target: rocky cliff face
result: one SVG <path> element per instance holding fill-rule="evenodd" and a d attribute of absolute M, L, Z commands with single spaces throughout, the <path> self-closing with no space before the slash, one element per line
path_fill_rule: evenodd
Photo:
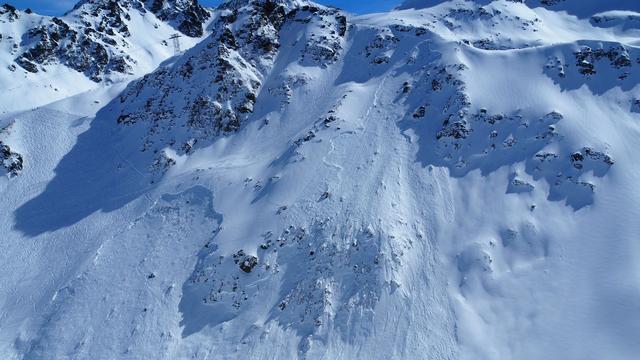
<path fill-rule="evenodd" d="M 303 45 L 299 52 L 299 61 L 301 65 L 326 67 L 337 61 L 347 30 L 346 16 L 338 10 L 304 2 L 257 0 L 228 2 L 218 8 L 219 16 L 212 26 L 213 34 L 172 64 L 162 68 L 131 84 L 128 88 L 108 110 L 119 113 L 117 122 L 126 126 L 136 125 L 148 129 L 142 150 L 155 150 L 170 146 L 180 153 L 190 153 L 193 149 L 209 143 L 218 135 L 237 131 L 254 110 L 256 103 L 264 90 L 264 83 L 270 76 L 282 46 L 291 47 L 295 45 L 289 39 L 283 46 L 282 39 L 289 31 L 303 31 L 304 35 L 294 41 Z M 283 101 L 290 97 L 291 88 L 305 84 L 305 77 L 293 75 L 278 80 L 277 88 L 271 91 L 282 91 Z"/>
<path fill-rule="evenodd" d="M 11 133 L 12 123 L 1 128 L 0 129 L 0 169 L 5 170 L 3 175 L 7 175 L 10 177 L 14 177 L 18 175 L 22 172 L 24 165 L 24 160 L 21 154 L 14 151 L 9 145 L 4 143 L 9 137 Z"/>
<path fill-rule="evenodd" d="M 192 37 L 201 37 L 204 33 L 204 25 L 211 15 L 208 10 L 201 6 L 197 0 L 147 0 L 145 4 L 147 9 L 154 13 L 160 19 L 169 23 L 185 35 Z"/>
<path fill-rule="evenodd" d="M 25 49 L 16 59 L 16 63 L 29 72 L 34 73 L 41 71 L 43 66 L 60 63 L 84 74 L 94 81 L 99 82 L 111 74 L 130 74 L 136 63 L 135 55 L 130 55 L 131 45 L 128 40 L 132 35 L 130 27 L 133 11 L 141 16 L 150 11 L 158 20 L 168 23 L 186 36 L 199 37 L 204 33 L 203 27 L 211 14 L 194 0 L 145 1 L 133 0 L 118 1 L 114 0 L 83 0 L 62 18 L 54 17 L 31 29 L 25 35 L 21 44 Z M 17 11 L 12 17 L 20 16 Z"/>
<path fill-rule="evenodd" d="M 7 174 L 11 176 L 18 176 L 23 169 L 23 159 L 21 155 L 13 151 L 8 145 L 4 144 L 0 140 L 0 158 L 2 166 Z"/>

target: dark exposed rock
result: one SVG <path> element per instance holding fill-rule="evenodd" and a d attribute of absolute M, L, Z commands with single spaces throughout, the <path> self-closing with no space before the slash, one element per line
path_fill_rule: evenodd
<path fill-rule="evenodd" d="M 234 35 L 231 29 L 225 27 L 222 31 L 222 33 L 220 36 L 219 41 L 223 44 L 227 46 L 231 49 L 237 49 L 238 45 Z"/>
<path fill-rule="evenodd" d="M 22 172 L 23 168 L 23 159 L 22 155 L 12 151 L 10 147 L 4 143 L 0 142 L 0 165 L 4 168 L 5 172 L 11 176 L 17 176 Z"/>
<path fill-rule="evenodd" d="M 468 122 L 464 119 L 460 119 L 452 120 L 453 117 L 449 118 L 444 121 L 442 130 L 437 133 L 436 138 L 440 139 L 444 137 L 450 137 L 456 139 L 464 139 L 468 137 L 471 131 Z"/>
<path fill-rule="evenodd" d="M 37 65 L 30 61 L 23 59 L 18 59 L 16 62 L 23 68 L 27 71 L 33 73 L 37 73 L 39 70 Z"/>
<path fill-rule="evenodd" d="M 603 59 L 609 60 L 611 66 L 617 69 L 628 67 L 632 65 L 631 59 L 627 50 L 624 46 L 619 45 L 617 46 L 611 46 L 607 49 L 601 48 L 595 50 L 587 46 L 582 47 L 580 50 L 574 53 L 576 60 L 576 65 L 580 73 L 584 75 L 596 75 L 596 63 Z"/>
<path fill-rule="evenodd" d="M 328 199 L 330 196 L 331 198 L 331 193 L 327 191 L 328 192 L 324 192 L 319 199 L 319 201 L 322 201 Z"/>
<path fill-rule="evenodd" d="M 210 37 L 191 50 L 172 68 L 162 68 L 131 84 L 120 98 L 120 103 L 127 104 L 127 111 L 120 110 L 118 122 L 130 124 L 143 120 L 153 125 L 148 137 L 159 138 L 155 140 L 147 139 L 146 144 L 166 143 L 168 136 L 162 138 L 161 133 L 166 133 L 176 126 L 186 127 L 189 131 L 168 146 L 183 144 L 190 139 L 209 140 L 218 135 L 236 131 L 253 111 L 262 87 L 262 80 L 273 64 L 280 48 L 280 30 L 287 20 L 293 22 L 299 18 L 310 18 L 318 22 L 323 21 L 320 14 L 337 16 L 339 11 L 320 9 L 314 15 L 310 6 L 306 12 L 303 7 L 295 8 L 290 1 L 274 0 L 243 1 L 236 0 L 223 3 L 218 9 L 220 15 L 210 27 L 215 30 Z M 300 86 L 304 79 L 286 79 L 285 90 L 291 92 L 291 86 Z M 198 145 L 207 143 L 198 141 Z M 205 87 L 205 82 L 212 85 Z"/>
<path fill-rule="evenodd" d="M 615 164 L 615 162 L 611 156 L 606 154 L 602 152 L 597 151 L 592 148 L 588 147 L 584 147 L 582 151 L 584 152 L 585 156 L 594 161 L 601 161 L 606 164 L 610 166 Z"/>
<path fill-rule="evenodd" d="M 404 94 L 408 94 L 412 89 L 412 85 L 408 82 L 404 82 L 402 91 Z"/>
<path fill-rule="evenodd" d="M 344 37 L 346 35 L 347 27 L 347 20 L 346 16 L 342 15 L 340 15 L 336 17 L 337 22 L 338 34 L 340 37 Z"/>
<path fill-rule="evenodd" d="M 146 7 L 160 19 L 170 24 L 184 34 L 191 37 L 201 37 L 204 33 L 203 24 L 211 17 L 210 13 L 195 0 L 146 0 Z"/>
<path fill-rule="evenodd" d="M 328 126 L 332 123 L 338 120 L 338 118 L 337 117 L 333 115 L 330 115 L 323 120 L 323 124 L 326 126 Z"/>
<path fill-rule="evenodd" d="M 306 135 L 300 138 L 294 142 L 297 146 L 300 146 L 304 143 L 309 141 L 315 138 L 316 136 L 314 132 L 313 131 L 309 131 Z"/>
<path fill-rule="evenodd" d="M 426 106 L 421 106 L 414 112 L 413 117 L 414 119 L 423 118 L 426 114 Z"/>
<path fill-rule="evenodd" d="M 365 47 L 364 51 L 364 55 L 367 57 L 372 58 L 371 62 L 378 65 L 390 62 L 390 59 L 388 53 L 396 47 L 398 42 L 401 40 L 390 31 L 382 31 L 376 36 L 372 42 Z"/>
<path fill-rule="evenodd" d="M 584 157 L 582 153 L 578 152 L 574 152 L 576 153 L 571 154 L 570 158 L 573 165 L 576 169 L 581 169 L 583 168 L 582 161 L 584 161 Z"/>
<path fill-rule="evenodd" d="M 570 157 L 572 162 L 580 162 L 584 160 L 584 156 L 579 152 L 574 152 Z"/>
<path fill-rule="evenodd" d="M 588 147 L 584 147 L 581 151 L 577 151 L 570 155 L 570 159 L 574 167 L 578 169 L 583 169 L 583 162 L 588 160 L 597 162 L 601 162 L 607 165 L 607 166 L 611 166 L 615 164 L 615 161 L 608 155 L 602 152 L 597 151 L 592 148 Z"/>
<path fill-rule="evenodd" d="M 191 107 L 188 125 L 194 128 L 200 129 L 202 131 L 206 132 L 221 128 L 223 125 L 219 122 L 221 118 L 217 116 L 222 110 L 220 104 L 211 100 L 209 97 L 203 96 L 198 96 L 195 100 Z"/>
<path fill-rule="evenodd" d="M 54 17 L 50 21 L 28 31 L 27 35 L 23 42 L 29 48 L 16 58 L 16 63 L 29 72 L 38 72 L 41 66 L 60 63 L 80 72 L 96 82 L 102 81 L 106 76 L 112 73 L 126 74 L 130 72 L 135 61 L 120 48 L 118 40 L 127 47 L 126 38 L 131 36 L 127 23 L 131 20 L 131 11 L 144 13 L 150 10 L 161 20 L 166 22 L 187 36 L 196 37 L 204 35 L 203 25 L 210 16 L 209 12 L 194 0 L 148 0 L 144 2 L 137 0 L 81 0 L 64 19 L 75 19 L 78 23 L 71 25 L 62 19 Z"/>
<path fill-rule="evenodd" d="M 16 20 L 20 17 L 20 12 L 13 6 L 7 3 L 6 3 L 1 6 L 0 7 L 0 16 L 6 15 L 9 22 L 12 22 Z"/>
<path fill-rule="evenodd" d="M 327 9 L 313 8 L 312 11 L 299 11 L 289 16 L 298 22 L 309 22 L 313 20 L 320 25 L 321 32 L 312 34 L 306 44 L 301 57 L 301 63 L 306 63 L 315 64 L 326 67 L 334 63 L 338 60 L 339 53 L 343 47 L 343 39 L 346 34 L 347 26 L 347 22 L 346 18 L 342 12 L 336 9 Z"/>
<path fill-rule="evenodd" d="M 257 257 L 252 255 L 246 255 L 244 251 L 241 250 L 233 255 L 234 262 L 238 265 L 241 270 L 246 273 L 251 273 L 254 268 L 258 265 L 259 261 Z"/>
<path fill-rule="evenodd" d="M 253 269 L 254 267 L 258 265 L 258 258 L 254 256 L 247 256 L 240 264 L 240 269 L 246 273 L 250 273 Z"/>
<path fill-rule="evenodd" d="M 558 155 L 554 153 L 543 152 L 541 153 L 537 153 L 534 158 L 541 162 L 548 162 L 554 160 L 558 158 Z"/>
<path fill-rule="evenodd" d="M 162 174 L 166 173 L 171 167 L 176 165 L 176 161 L 168 155 L 163 150 L 154 160 L 149 169 L 152 172 Z"/>
<path fill-rule="evenodd" d="M 117 53 L 113 47 L 104 44 L 105 34 L 96 31 L 88 27 L 79 32 L 61 19 L 54 17 L 50 23 L 30 30 L 27 34 L 27 41 L 35 43 L 19 56 L 15 61 L 26 70 L 34 73 L 39 71 L 39 65 L 47 65 L 57 63 L 62 63 L 73 69 L 83 73 L 96 82 L 101 81 L 104 76 L 113 72 L 124 73 L 128 72 L 131 68 L 130 64 L 134 62 L 128 55 Z"/>

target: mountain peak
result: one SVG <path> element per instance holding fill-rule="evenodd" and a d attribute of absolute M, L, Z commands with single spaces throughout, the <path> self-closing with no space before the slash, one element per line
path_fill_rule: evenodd
<path fill-rule="evenodd" d="M 138 0 L 80 0 L 68 14 L 87 12 L 92 17 L 98 17 L 100 12 L 105 11 L 107 16 L 111 17 L 122 15 L 126 18 L 128 18 L 127 12 L 133 9 L 143 12 L 149 11 L 154 14 L 161 20 L 166 22 L 184 34 L 191 37 L 201 37 L 204 33 L 203 24 L 210 18 L 210 14 L 208 10 L 199 4 L 198 0 L 146 0 L 142 1 Z"/>
<path fill-rule="evenodd" d="M 219 6 L 223 8 L 235 9 L 239 9 L 246 6 L 270 6 L 268 5 L 282 6 L 290 9 L 312 4 L 312 2 L 305 0 L 227 0 Z"/>
<path fill-rule="evenodd" d="M 6 3 L 2 5 L 0 5 L 0 15 L 3 15 L 8 14 L 8 17 L 11 22 L 19 17 L 19 10 L 15 7 L 7 3 Z"/>
<path fill-rule="evenodd" d="M 145 37 L 144 43 L 148 45 L 148 38 L 156 38 L 156 49 L 164 56 L 156 52 L 150 57 L 162 58 L 168 55 L 167 49 L 169 34 L 178 31 L 191 38 L 198 38 L 204 35 L 205 24 L 211 16 L 208 10 L 203 7 L 195 0 L 81 0 L 64 17 L 44 18 L 42 23 L 28 30 L 24 37 L 29 40 L 23 42 L 25 49 L 15 57 L 15 62 L 28 72 L 35 73 L 44 70 L 43 66 L 61 63 L 86 75 L 92 80 L 98 82 L 104 80 L 106 76 L 112 73 L 116 76 L 132 74 L 138 63 L 136 58 L 141 55 L 131 55 L 131 48 L 140 45 L 138 39 Z M 20 15 L 12 6 L 4 5 L 0 11 L 8 13 L 9 21 L 17 19 Z"/>

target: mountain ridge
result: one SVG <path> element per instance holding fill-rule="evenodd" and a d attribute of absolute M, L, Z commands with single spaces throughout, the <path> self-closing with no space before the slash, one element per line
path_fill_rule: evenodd
<path fill-rule="evenodd" d="M 598 13 L 614 10 L 629 10 L 640 11 L 640 6 L 635 2 L 631 0 L 616 0 L 604 2 L 599 1 L 589 2 L 570 0 L 504 0 L 515 3 L 521 3 L 531 8 L 542 7 L 554 11 L 566 11 L 570 14 L 583 18 L 592 16 Z M 446 0 L 405 0 L 397 9 L 405 9 L 416 8 L 416 9 L 433 7 L 448 1 Z M 482 5 L 486 5 L 492 2 L 492 0 L 460 0 L 464 2 L 474 2 Z"/>
<path fill-rule="evenodd" d="M 84 0 L 75 5 L 72 11 L 65 14 L 66 18 L 81 25 L 75 30 L 61 18 L 53 17 L 50 25 L 29 30 L 28 35 L 36 45 L 29 48 L 16 59 L 17 63 L 29 72 L 39 72 L 38 66 L 50 62 L 52 57 L 57 57 L 68 66 L 88 75 L 93 81 L 101 81 L 103 76 L 109 72 L 124 73 L 130 72 L 135 59 L 120 52 L 119 56 L 110 54 L 115 51 L 109 47 L 118 48 L 118 34 L 126 47 L 126 38 L 131 36 L 127 22 L 132 20 L 127 10 L 136 10 L 143 14 L 147 11 L 145 7 L 150 5 L 150 11 L 157 15 L 159 19 L 170 23 L 187 36 L 200 37 L 204 34 L 202 25 L 211 15 L 195 1 L 189 0 L 189 6 L 185 7 L 186 0 L 158 1 L 143 3 L 136 0 L 121 2 L 110 0 Z M 75 48 L 92 49 L 87 53 L 82 51 L 78 54 Z M 96 63 L 95 68 L 88 64 L 88 59 Z"/>
<path fill-rule="evenodd" d="M 30 108 L 30 103 L 41 104 L 48 99 L 61 99 L 72 94 L 120 81 L 128 81 L 154 69 L 163 61 L 181 51 L 194 45 L 206 36 L 205 29 L 211 18 L 210 13 L 194 1 L 176 0 L 161 2 L 130 0 L 119 2 L 108 0 L 78 2 L 75 9 L 60 17 L 39 16 L 31 11 L 25 12 L 15 9 L 0 16 L 0 26 L 4 39 L 0 44 L 0 83 L 10 89 L 32 95 L 21 97 L 22 109 Z M 16 87 L 14 77 L 25 78 Z M 156 12 L 150 10 L 154 5 Z M 176 40 L 171 38 L 181 36 Z"/>
<path fill-rule="evenodd" d="M 482 359 L 601 358 L 634 359 L 640 348 L 634 336 L 638 331 L 637 237 L 640 196 L 635 188 L 640 168 L 635 158 L 640 127 L 640 53 L 636 29 L 626 13 L 605 13 L 599 21 L 510 1 L 451 1 L 435 7 L 356 16 L 305 1 L 242 0 L 225 3 L 214 11 L 205 35 L 147 72 L 135 72 L 125 81 L 107 83 L 23 110 L 3 99 L 11 113 L 0 115 L 0 165 L 8 175 L 0 179 L 0 260 L 5 265 L 0 296 L 0 354 L 9 359 L 88 358 L 389 358 Z M 24 76 L 43 79 L 45 71 Z M 169 25 L 162 36 L 176 33 Z"/>

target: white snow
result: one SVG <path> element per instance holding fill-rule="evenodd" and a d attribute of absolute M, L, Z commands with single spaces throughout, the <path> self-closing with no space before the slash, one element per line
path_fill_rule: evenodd
<path fill-rule="evenodd" d="M 301 57 L 314 33 L 325 31 L 314 22 L 290 22 L 281 29 L 277 56 L 258 65 L 244 52 L 236 52 L 234 66 L 251 65 L 237 78 L 262 80 L 254 108 L 237 131 L 207 138 L 192 152 L 182 151 L 165 136 L 189 137 L 189 126 L 150 119 L 177 132 L 151 137 L 153 121 L 117 125 L 119 111 L 144 111 L 145 96 L 154 96 L 157 84 L 143 84 L 140 100 L 122 105 L 119 94 L 131 94 L 138 81 L 97 85 L 61 65 L 31 76 L 5 70 L 10 60 L 3 46 L 1 54 L 0 86 L 25 86 L 31 90 L 6 89 L 0 102 L 0 140 L 26 159 L 20 176 L 0 178 L 0 355 L 4 359 L 210 358 L 449 359 L 636 359 L 640 351 L 640 221 L 639 163 L 640 113 L 632 110 L 640 97 L 640 54 L 636 27 L 596 25 L 586 17 L 504 1 L 484 5 L 463 1 L 407 2 L 401 11 L 348 17 L 349 26 L 336 61 L 318 65 Z M 172 76 L 186 59 L 177 57 L 160 64 L 171 52 L 158 44 L 170 31 L 156 31 L 151 38 L 135 37 L 136 45 L 151 52 L 139 57 L 138 77 L 158 65 L 174 83 L 160 85 L 183 89 L 176 105 L 215 88 L 206 76 L 184 81 Z M 147 32 L 147 18 L 133 18 L 131 34 Z M 183 56 L 207 56 L 206 40 Z M 142 152 L 147 139 L 157 139 L 158 153 Z M 248 273 L 238 267 L 256 256 L 259 263 Z M 590 10 L 635 10 L 633 2 L 616 2 L 627 7 Z M 465 137 L 455 138 L 458 125 L 472 130 Z M 44 87 L 51 74 L 64 80 L 50 80 L 57 92 Z M 613 65 L 626 54 L 630 65 Z M 594 75 L 581 74 L 587 65 L 593 65 Z M 585 63 L 578 62 L 576 52 L 585 52 Z M 588 55 L 601 48 L 605 55 Z"/>

